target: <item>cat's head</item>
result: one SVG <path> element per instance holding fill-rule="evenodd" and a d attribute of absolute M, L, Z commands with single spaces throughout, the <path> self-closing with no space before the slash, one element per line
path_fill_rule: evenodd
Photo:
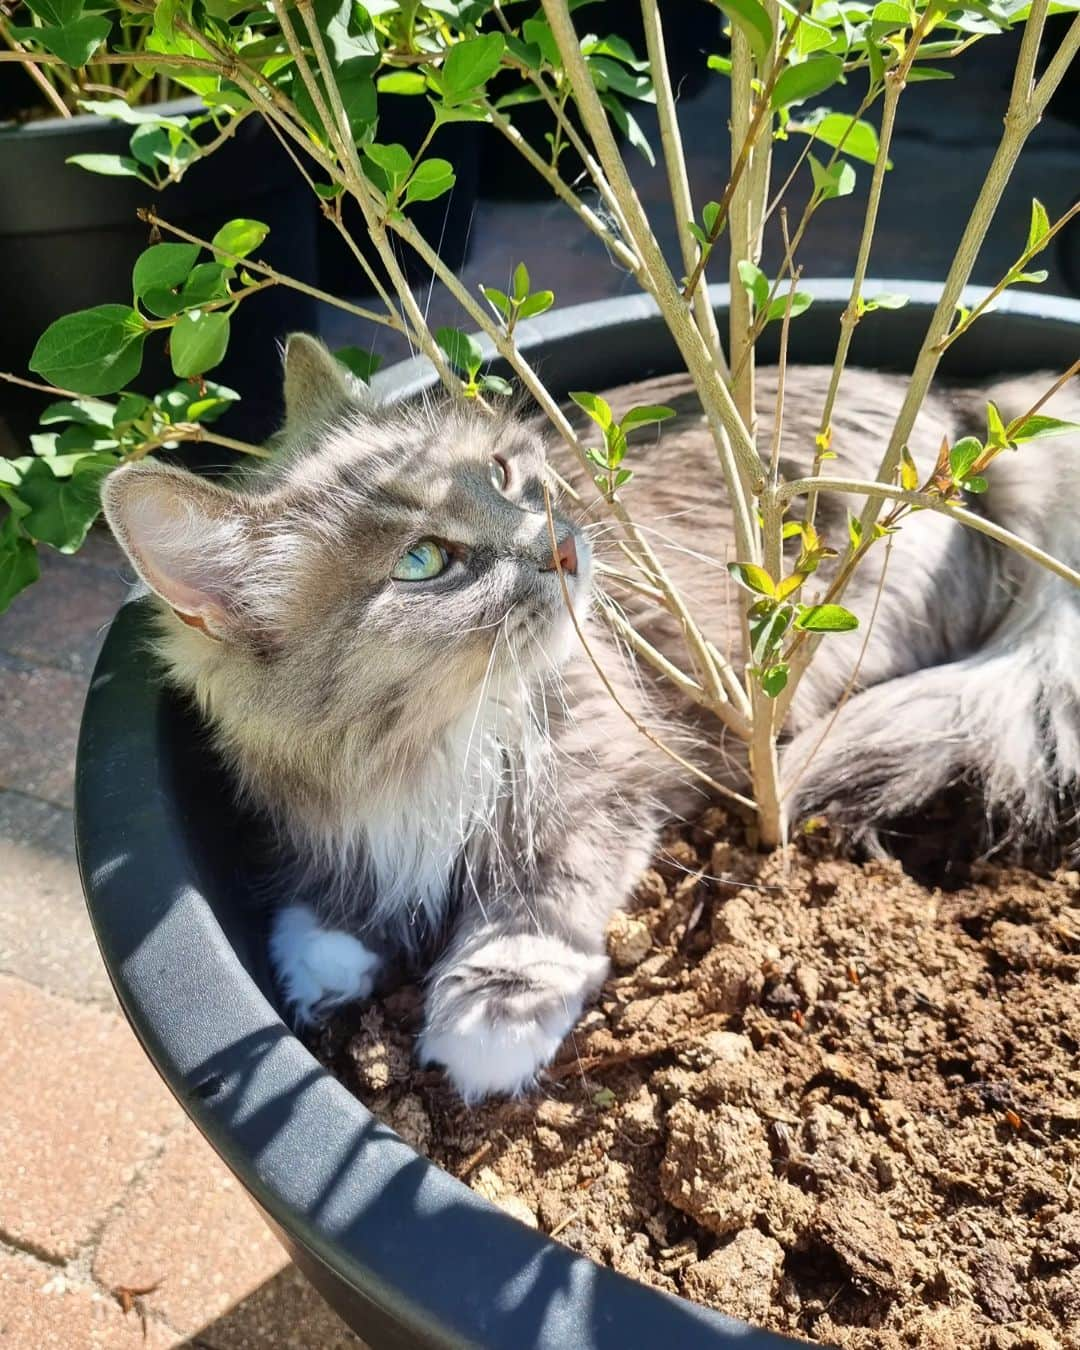
<path fill-rule="evenodd" d="M 285 365 L 286 423 L 269 461 L 224 485 L 148 461 L 120 468 L 104 484 L 107 519 L 141 577 L 163 603 L 163 653 L 177 682 L 190 689 L 233 741 L 258 727 L 266 737 L 354 731 L 366 723 L 420 740 L 468 712 L 484 682 L 501 684 L 504 691 L 567 659 L 576 642 L 554 557 L 544 494 L 544 447 L 536 428 L 514 416 L 492 416 L 470 404 L 443 400 L 380 409 L 319 342 L 298 335 L 289 341 Z M 588 542 L 565 518 L 554 515 L 565 584 L 579 616 L 587 606 L 590 575 Z"/>

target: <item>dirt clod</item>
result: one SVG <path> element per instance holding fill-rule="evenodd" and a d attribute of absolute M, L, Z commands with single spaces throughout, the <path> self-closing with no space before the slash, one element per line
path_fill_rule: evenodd
<path fill-rule="evenodd" d="M 465 1109 L 437 1072 L 417 1070 L 411 1058 L 421 999 L 413 987 L 341 1016 L 314 1044 L 318 1053 L 382 1118 L 484 1196 L 568 1245 L 639 1280 L 781 1332 L 849 1350 L 1080 1350 L 1080 880 L 1074 871 L 1047 877 L 984 865 L 969 884 L 950 893 L 924 888 L 891 863 L 856 864 L 834 858 L 817 836 L 769 857 L 748 849 L 723 811 L 670 837 L 610 933 L 613 974 L 532 1098 Z"/>

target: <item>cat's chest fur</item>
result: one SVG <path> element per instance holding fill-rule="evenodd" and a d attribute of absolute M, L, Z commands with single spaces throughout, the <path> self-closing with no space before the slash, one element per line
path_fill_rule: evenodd
<path fill-rule="evenodd" d="M 551 728 L 529 698 L 487 695 L 446 729 L 421 757 L 411 762 L 388 745 L 379 751 L 377 772 L 370 763 L 318 851 L 335 872 L 333 889 L 361 923 L 407 951 L 418 952 L 443 930 L 460 896 L 496 885 L 513 886 L 517 875 L 527 869 L 536 850 L 537 822 L 554 789 Z M 365 896 L 364 912 L 357 916 L 354 901 L 358 890 Z"/>

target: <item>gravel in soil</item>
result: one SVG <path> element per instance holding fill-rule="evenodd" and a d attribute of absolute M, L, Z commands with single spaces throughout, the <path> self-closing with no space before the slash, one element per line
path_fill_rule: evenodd
<path fill-rule="evenodd" d="M 613 974 L 534 1094 L 465 1109 L 436 1072 L 416 1069 L 411 1052 L 421 1013 L 420 992 L 411 986 L 339 1017 L 313 1044 L 322 1061 L 409 1142 L 517 1218 L 627 1275 L 777 1331 L 840 1347 L 936 1350 L 1080 1350 L 1080 873 L 1061 871 L 1051 877 L 984 866 L 958 891 L 927 890 L 893 863 L 839 861 L 814 835 L 770 857 L 741 846 L 723 812 L 714 809 L 696 828 L 673 834 L 609 934 Z"/>

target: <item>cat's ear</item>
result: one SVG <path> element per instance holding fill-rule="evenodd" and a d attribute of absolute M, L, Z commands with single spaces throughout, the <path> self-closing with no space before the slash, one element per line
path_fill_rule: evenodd
<path fill-rule="evenodd" d="M 302 333 L 294 333 L 286 341 L 284 359 L 284 396 L 286 415 L 285 428 L 286 434 L 295 434 L 323 421 L 356 400 L 357 392 L 355 383 L 347 370 L 318 339 Z"/>
<path fill-rule="evenodd" d="M 251 522 L 239 497 L 225 489 L 189 473 L 149 461 L 116 469 L 104 480 L 102 494 L 104 512 L 111 529 L 144 582 L 171 607 L 183 621 L 216 639 L 241 638 L 250 623 L 241 598 L 252 560 Z"/>

